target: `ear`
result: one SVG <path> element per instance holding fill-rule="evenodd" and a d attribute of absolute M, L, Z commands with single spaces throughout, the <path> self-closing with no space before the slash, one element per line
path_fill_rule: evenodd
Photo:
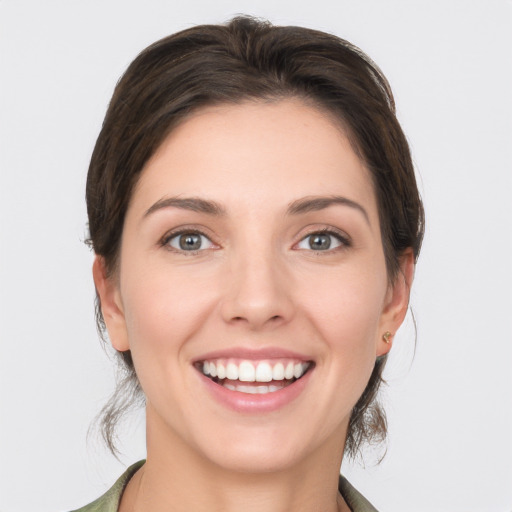
<path fill-rule="evenodd" d="M 410 290 L 413 282 L 415 265 L 413 252 L 410 247 L 401 255 L 399 263 L 400 267 L 394 282 L 390 284 L 387 292 L 383 310 L 381 317 L 379 338 L 377 342 L 377 356 L 381 356 L 386 354 L 390 351 L 393 337 L 404 320 L 409 306 Z M 387 332 L 391 333 L 387 343 L 383 335 Z"/>
<path fill-rule="evenodd" d="M 125 318 L 118 284 L 114 276 L 108 276 L 104 258 L 100 256 L 96 255 L 93 265 L 92 272 L 97 294 L 100 300 L 102 314 L 105 322 L 110 340 L 114 348 L 119 351 L 125 351 L 129 350 L 129 346 Z"/>

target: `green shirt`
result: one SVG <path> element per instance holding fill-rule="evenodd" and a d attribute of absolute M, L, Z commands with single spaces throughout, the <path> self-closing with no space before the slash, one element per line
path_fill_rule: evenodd
<path fill-rule="evenodd" d="M 129 467 L 126 471 L 105 494 L 93 502 L 72 512 L 117 512 L 123 491 L 130 479 L 140 467 L 145 463 L 144 459 Z M 343 476 L 340 476 L 339 483 L 339 490 L 352 512 L 378 512 Z"/>

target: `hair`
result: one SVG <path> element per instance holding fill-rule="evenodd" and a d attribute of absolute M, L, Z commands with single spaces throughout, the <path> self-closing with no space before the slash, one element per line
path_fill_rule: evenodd
<path fill-rule="evenodd" d="M 296 26 L 274 26 L 267 22 L 244 16 L 233 19 L 224 25 L 201 25 L 174 34 L 158 41 L 142 51 L 130 65 L 117 84 L 92 155 L 87 180 L 86 194 L 90 237 L 88 241 L 95 253 L 104 259 L 108 276 L 115 276 L 125 215 L 135 185 L 145 164 L 174 127 L 192 113 L 204 107 L 221 104 L 239 104 L 245 101 L 277 101 L 288 98 L 298 98 L 337 119 L 372 177 L 378 208 L 383 247 L 389 281 L 396 279 L 401 255 L 410 247 L 417 259 L 423 237 L 424 215 L 407 140 L 396 118 L 394 100 L 389 84 L 378 67 L 359 49 L 347 41 L 326 33 Z M 354 457 L 364 443 L 376 443 L 384 440 L 387 432 L 386 417 L 377 397 L 387 356 L 378 357 L 367 386 L 351 413 L 344 454 Z M 145 402 L 135 371 L 130 351 L 116 353 L 122 369 L 114 393 L 99 415 L 103 438 L 112 452 L 116 454 L 115 429 L 117 422 L 133 404 Z M 98 331 L 105 342 L 107 335 L 98 295 L 96 311 Z"/>

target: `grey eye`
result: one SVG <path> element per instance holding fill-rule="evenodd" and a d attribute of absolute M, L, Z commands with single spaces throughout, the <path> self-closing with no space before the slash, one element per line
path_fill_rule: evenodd
<path fill-rule="evenodd" d="M 168 244 L 175 249 L 183 251 L 197 251 L 210 248 L 213 246 L 212 242 L 204 235 L 197 233 L 189 232 L 191 233 L 183 233 L 175 235 L 168 240 Z"/>
<path fill-rule="evenodd" d="M 328 250 L 331 246 L 331 238 L 329 235 L 321 234 L 317 234 L 309 237 L 309 245 L 311 249 L 316 250 Z"/>
<path fill-rule="evenodd" d="M 298 247 L 300 249 L 307 249 L 317 251 L 324 251 L 336 248 L 342 245 L 343 242 L 341 241 L 339 236 L 329 233 L 314 233 L 307 236 L 299 242 Z"/>

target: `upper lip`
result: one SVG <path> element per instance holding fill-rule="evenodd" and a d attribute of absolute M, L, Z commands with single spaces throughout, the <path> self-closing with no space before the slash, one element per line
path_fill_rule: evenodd
<path fill-rule="evenodd" d="M 261 360 L 276 359 L 280 358 L 285 359 L 296 359 L 305 362 L 312 361 L 312 358 L 303 354 L 293 351 L 277 347 L 267 347 L 258 349 L 243 347 L 232 347 L 234 348 L 229 348 L 212 351 L 204 354 L 199 357 L 194 359 L 193 363 L 201 362 L 206 360 L 223 359 L 227 359 L 232 358 L 250 360 Z"/>

